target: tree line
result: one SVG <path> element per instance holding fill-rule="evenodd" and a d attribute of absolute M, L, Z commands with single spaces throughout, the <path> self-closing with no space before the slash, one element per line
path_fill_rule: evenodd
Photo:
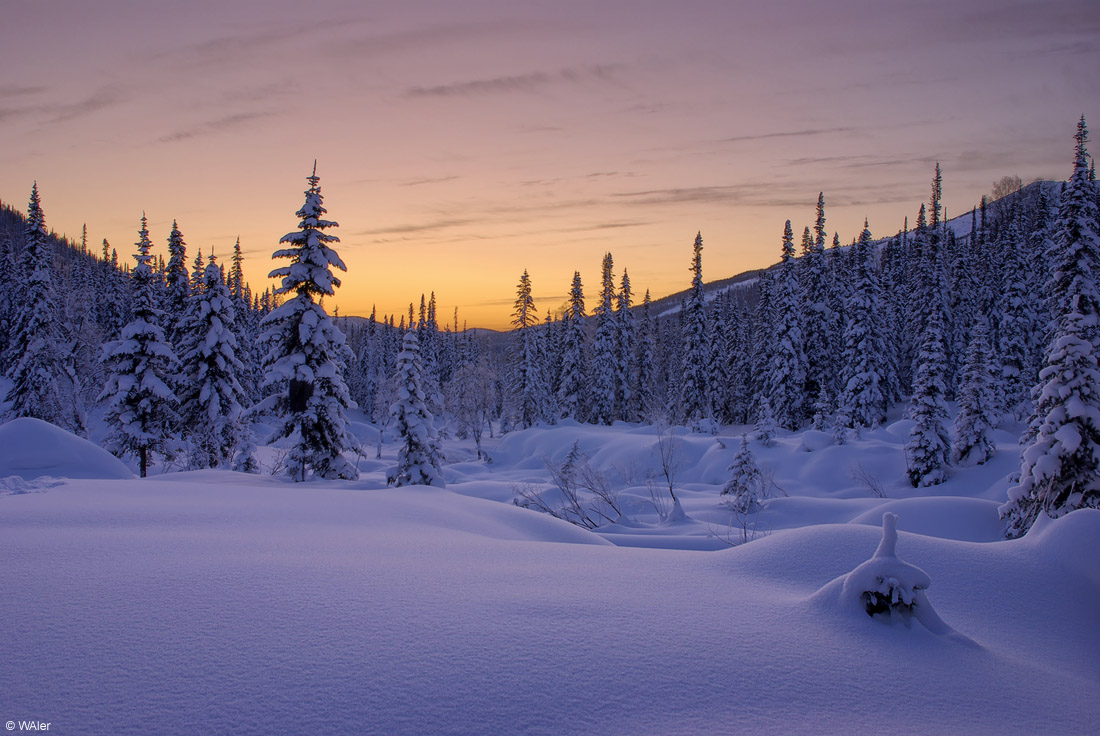
<path fill-rule="evenodd" d="M 434 295 L 400 317 L 332 318 L 322 304 L 339 286 L 336 222 L 326 220 L 316 168 L 309 178 L 297 230 L 284 237 L 272 258 L 287 262 L 270 272 L 278 285 L 255 296 L 244 281 L 239 239 L 228 267 L 199 252 L 188 269 L 186 244 L 176 222 L 168 236 L 168 263 L 153 258 L 145 217 L 141 219 L 133 267 L 124 266 L 105 239 L 99 257 L 87 245 L 50 236 L 36 184 L 25 217 L 6 207 L 0 214 L 0 320 L 10 416 L 32 416 L 86 434 L 89 410 L 101 410 L 111 430 L 105 443 L 116 454 L 137 457 L 142 475 L 157 457 L 183 468 L 220 467 L 256 471 L 255 443 L 288 438 L 285 471 L 295 477 L 355 478 L 357 441 L 348 430 L 347 411 L 359 407 L 371 423 L 402 442 L 394 483 L 443 483 L 439 439 L 450 432 L 473 439 L 480 455 L 482 435 L 559 422 L 677 422 L 706 433 L 728 424 L 751 424 L 766 443 L 777 430 L 813 428 L 842 443 L 885 422 L 890 408 L 904 401 L 913 426 L 906 452 L 909 478 L 915 486 L 944 481 L 950 466 L 983 463 L 993 454 L 992 431 L 1006 414 L 1029 420 L 1020 476 L 1003 511 L 1014 534 L 1027 529 L 1038 513 L 1097 503 L 1100 409 L 1095 375 L 1099 342 L 1097 191 L 1083 117 L 1077 129 L 1073 175 L 1066 183 L 1037 182 L 975 207 L 966 219 L 947 220 L 942 197 L 943 177 L 937 163 L 928 201 L 896 235 L 875 240 L 868 224 L 848 245 L 828 236 L 823 192 L 798 247 L 789 219 L 780 233 L 778 263 L 754 278 L 708 293 L 703 280 L 703 234 L 691 243 L 691 286 L 678 305 L 656 313 L 648 290 L 639 305 L 626 268 L 617 279 L 612 254 L 605 253 L 594 307 L 589 314 L 579 270 L 560 313 L 536 313 L 531 275 L 524 270 L 517 285 L 512 330 L 503 341 L 439 323 Z M 252 426 L 261 421 L 275 427 L 274 436 L 254 438 Z M 959 404 L 954 427 L 949 429 L 946 401 Z"/>

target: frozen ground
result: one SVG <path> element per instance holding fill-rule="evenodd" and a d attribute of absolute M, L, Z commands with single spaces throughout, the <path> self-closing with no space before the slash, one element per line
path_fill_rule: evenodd
<path fill-rule="evenodd" d="M 447 489 L 383 487 L 394 447 L 363 455 L 361 481 L 295 484 L 276 478 L 200 470 L 135 480 L 94 447 L 25 420 L 16 435 L 31 447 L 58 447 L 29 466 L 0 444 L 0 720 L 42 720 L 57 734 L 494 733 L 1087 733 L 1100 721 L 1100 512 L 1082 511 L 1042 525 L 1021 541 L 1001 541 L 995 510 L 1015 461 L 1015 437 L 1008 431 L 992 466 L 956 471 L 948 483 L 923 493 L 904 485 L 904 421 L 838 447 L 811 433 L 780 437 L 774 448 L 752 447 L 780 491 L 753 518 L 755 541 L 730 548 L 741 532 L 717 496 L 740 437 L 678 435 L 678 487 L 687 520 L 662 524 L 650 499 L 659 437 L 654 428 L 567 426 L 514 433 L 491 445 L 492 464 L 474 462 L 467 444 L 448 441 Z M 884 510 L 899 515 L 897 555 L 932 578 L 926 597 L 954 634 L 872 619 L 839 595 L 841 578 L 876 553 Z M 510 504 L 518 487 L 550 487 L 545 461 L 560 462 L 575 443 L 619 493 L 627 518 L 592 532 Z M 868 479 L 879 484 L 889 499 L 872 496 Z"/>

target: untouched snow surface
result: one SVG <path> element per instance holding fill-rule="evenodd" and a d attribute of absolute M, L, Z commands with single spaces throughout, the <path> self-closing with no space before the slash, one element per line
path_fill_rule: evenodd
<path fill-rule="evenodd" d="M 996 541 L 996 467 L 961 470 L 930 498 L 892 483 L 904 433 L 889 427 L 848 445 L 803 453 L 801 435 L 781 437 L 775 448 L 752 448 L 789 496 L 767 500 L 758 518 L 772 532 L 744 545 L 700 552 L 727 516 L 717 496 L 740 438 L 684 435 L 679 487 L 688 520 L 662 525 L 646 498 L 656 432 L 653 428 L 572 426 L 509 434 L 494 450 L 492 465 L 455 461 L 468 450 L 448 445 L 447 489 L 380 487 L 387 461 L 363 460 L 361 481 L 297 483 L 209 470 L 134 479 L 72 479 L 37 493 L 0 496 L 0 720 L 49 720 L 51 733 L 675 734 L 680 733 L 1086 733 L 1096 728 L 1100 687 L 1100 511 L 1081 511 L 1041 524 L 1021 540 Z M 883 511 L 899 514 L 898 555 L 930 576 L 927 598 L 958 637 L 937 636 L 921 626 L 876 621 L 835 596 L 835 582 L 870 559 L 880 544 Z M 549 484 L 542 457 L 561 460 L 575 442 L 622 488 L 629 519 L 595 533 L 510 504 L 514 483 Z M 855 458 L 881 475 L 890 499 L 871 498 L 847 473 Z M 829 453 L 834 465 L 811 463 Z"/>

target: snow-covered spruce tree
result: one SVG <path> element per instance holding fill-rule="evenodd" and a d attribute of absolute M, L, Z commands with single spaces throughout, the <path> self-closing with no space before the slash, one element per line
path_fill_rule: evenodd
<path fill-rule="evenodd" d="M 824 195 L 820 191 L 816 209 L 813 244 L 799 261 L 799 276 L 801 288 L 801 318 L 804 353 L 806 359 L 804 401 L 811 408 L 822 390 L 828 391 L 828 378 L 836 369 L 831 360 L 832 352 L 830 346 L 840 341 L 840 334 L 831 335 L 828 299 L 828 276 L 825 255 L 825 234 Z"/>
<path fill-rule="evenodd" d="M 758 400 L 754 427 L 756 438 L 761 441 L 763 447 L 771 447 L 774 443 L 774 439 L 777 433 L 777 425 L 775 420 L 774 413 L 769 400 L 767 396 L 761 396 Z"/>
<path fill-rule="evenodd" d="M 988 336 L 988 329 L 984 320 L 980 320 L 973 331 L 962 372 L 959 394 L 952 459 L 955 464 L 964 466 L 983 464 L 993 456 L 996 451 L 992 436 L 997 419 L 996 390 L 994 383 L 994 368 Z"/>
<path fill-rule="evenodd" d="M 539 354 L 537 328 L 539 318 L 534 304 L 530 276 L 525 268 L 518 285 L 512 323 L 518 334 L 519 352 L 516 357 L 513 378 L 513 390 L 517 404 L 515 422 L 521 428 L 527 428 L 544 418 L 542 412 L 545 405 L 545 377 Z"/>
<path fill-rule="evenodd" d="M 170 342 L 177 352 L 181 353 L 181 323 L 186 312 L 190 293 L 190 277 L 186 263 L 186 246 L 176 220 L 174 219 L 168 240 L 168 248 L 169 258 L 165 272 L 166 292 L 165 310 L 166 314 L 166 332 Z"/>
<path fill-rule="evenodd" d="M 619 291 L 616 298 L 615 324 L 616 328 L 616 405 L 619 409 L 619 417 L 628 421 L 640 421 L 642 414 L 642 408 L 637 390 L 636 334 L 635 317 L 631 310 L 632 302 L 632 293 L 630 279 L 624 268 Z"/>
<path fill-rule="evenodd" d="M 943 346 L 943 323 L 938 310 L 933 310 L 930 315 L 920 353 L 909 412 L 909 416 L 914 422 L 905 451 L 909 480 L 915 488 L 940 484 L 946 479 L 945 470 L 950 452 L 950 439 L 946 429 L 947 415 L 944 381 L 944 365 L 946 361 Z"/>
<path fill-rule="evenodd" d="M 747 513 L 753 510 L 763 497 L 763 476 L 749 445 L 747 437 L 743 434 L 740 447 L 729 467 L 730 477 L 721 491 L 722 499 L 737 513 Z"/>
<path fill-rule="evenodd" d="M 730 416 L 730 358 L 732 351 L 731 347 L 730 292 L 726 291 L 718 293 L 712 303 L 708 321 L 711 326 L 709 363 L 708 368 L 710 379 L 708 387 L 711 397 L 711 404 L 714 418 L 717 422 L 732 423 Z"/>
<path fill-rule="evenodd" d="M 695 430 L 711 420 L 711 410 L 707 387 L 708 383 L 707 368 L 709 360 L 708 336 L 702 272 L 702 258 L 703 240 L 699 232 L 693 244 L 692 285 L 685 310 L 681 342 L 683 348 L 679 389 L 679 408 L 681 417 Z"/>
<path fill-rule="evenodd" d="M 224 468 L 231 464 L 243 442 L 245 431 L 242 404 L 245 394 L 238 377 L 246 369 L 238 357 L 239 341 L 235 331 L 236 319 L 234 303 L 213 253 L 203 274 L 203 290 L 187 299 L 187 308 L 179 324 L 181 369 L 178 393 L 184 438 L 188 441 L 191 466 L 197 468 Z"/>
<path fill-rule="evenodd" d="M 642 304 L 642 317 L 639 327 L 636 363 L 637 367 L 635 388 L 633 393 L 636 398 L 639 411 L 638 419 L 648 419 L 656 402 L 655 398 L 658 372 L 656 338 L 656 331 L 651 313 L 652 298 L 647 288 Z"/>
<path fill-rule="evenodd" d="M 583 289 L 580 273 L 575 271 L 570 291 L 570 296 L 565 313 L 562 318 L 561 361 L 561 370 L 557 401 L 561 415 L 566 418 L 575 418 L 582 417 L 584 412 L 584 392 L 587 388 L 584 358 L 585 354 L 585 307 Z"/>
<path fill-rule="evenodd" d="M 79 434 L 85 432 L 81 415 L 76 403 L 77 397 L 72 389 L 72 377 L 66 373 L 59 344 L 59 313 L 53 282 L 53 251 L 46 232 L 40 197 L 35 182 L 32 188 L 28 209 L 26 236 L 21 262 L 22 278 L 26 279 L 20 302 L 14 306 L 15 323 L 11 333 L 8 357 L 8 377 L 13 381 L 5 400 L 11 402 L 9 417 L 32 417 L 58 425 Z"/>
<path fill-rule="evenodd" d="M 135 257 L 137 264 L 132 273 L 132 320 L 122 328 L 119 340 L 105 344 L 103 360 L 108 371 L 107 383 L 99 398 L 107 404 L 105 419 L 111 430 L 106 442 L 108 449 L 118 456 L 130 455 L 138 458 L 140 476 L 145 478 L 154 453 L 172 454 L 171 433 L 178 419 L 176 412 L 177 399 L 169 384 L 170 378 L 179 361 L 168 343 L 162 325 L 166 315 L 155 306 L 153 259 L 146 218 L 143 213 Z"/>
<path fill-rule="evenodd" d="M 591 421 L 595 424 L 610 425 L 616 416 L 615 400 L 617 371 L 616 358 L 617 353 L 615 316 L 613 310 L 615 295 L 615 287 L 613 273 L 613 262 L 611 253 L 606 253 L 601 264 L 601 285 L 600 298 L 594 311 L 596 322 L 596 330 L 593 351 L 592 380 L 589 389 L 591 393 Z"/>
<path fill-rule="evenodd" d="M 1100 291 L 1096 282 L 1100 275 L 1100 228 L 1094 187 L 1088 178 L 1087 129 L 1083 116 L 1077 126 L 1074 172 L 1062 193 L 1054 234 L 1056 246 L 1051 278 L 1047 288 L 1053 335 L 1038 384 L 1032 392 L 1036 410 L 1030 428 L 1031 444 L 1022 451 L 1020 483 L 1008 490 L 1008 502 L 1000 508 L 1001 517 L 1007 519 L 1007 537 L 1019 537 L 1029 529 L 1041 511 L 1054 518 L 1081 507 L 1100 508 L 1100 371 L 1098 367 L 1096 342 L 1100 335 Z"/>
<path fill-rule="evenodd" d="M 396 398 L 390 409 L 392 425 L 400 443 L 397 468 L 392 472 L 392 483 L 399 487 L 407 485 L 428 485 L 444 487 L 445 481 L 440 466 L 440 451 L 433 423 L 433 418 L 426 405 L 420 382 L 421 372 L 418 340 L 416 330 L 410 329 L 405 334 L 395 376 Z"/>
<path fill-rule="evenodd" d="M 851 427 L 874 427 L 885 421 L 887 406 L 886 388 L 888 360 L 884 335 L 883 304 L 879 275 L 871 245 L 871 234 L 866 224 L 852 253 L 856 261 L 854 272 L 850 277 L 855 280 L 846 302 L 847 325 L 844 331 L 844 347 L 842 381 L 843 390 L 838 404 L 848 418 Z"/>
<path fill-rule="evenodd" d="M 775 414 L 776 423 L 784 429 L 795 430 L 802 419 L 806 358 L 803 348 L 803 336 L 801 328 L 802 298 L 794 256 L 791 222 L 786 220 L 781 248 L 781 264 L 776 278 L 772 285 L 770 304 L 771 309 L 770 322 L 772 327 L 770 359 L 765 376 L 765 391 Z"/>
<path fill-rule="evenodd" d="M 257 407 L 257 411 L 276 412 L 282 419 L 271 441 L 286 437 L 292 442 L 287 471 L 298 481 L 305 481 L 307 466 L 318 477 L 350 479 L 358 477 L 357 467 L 342 456 L 342 451 L 354 449 L 355 441 L 348 433 L 346 411 L 354 406 L 343 377 L 346 364 L 352 357 L 343 334 L 316 299 L 332 294 L 341 281 L 331 272 L 333 267 L 346 271 L 346 267 L 330 244 L 340 242 L 337 237 L 325 231 L 339 224 L 321 218 L 326 214 L 315 166 L 302 207 L 295 215 L 300 218 L 299 230 L 286 235 L 279 241 L 290 246 L 273 252 L 273 259 L 289 259 L 291 264 L 271 270 L 269 278 L 282 279 L 275 295 L 291 295 L 289 299 L 262 319 L 262 340 L 268 347 L 263 385 L 274 392 Z"/>

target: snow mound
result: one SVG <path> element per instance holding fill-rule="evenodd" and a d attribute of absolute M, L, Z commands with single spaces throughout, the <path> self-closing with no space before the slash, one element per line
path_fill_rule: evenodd
<path fill-rule="evenodd" d="M 134 476 L 122 462 L 95 444 L 72 434 L 52 424 L 34 418 L 18 418 L 0 426 L 0 477 L 15 476 L 30 481 L 46 476 L 62 478 L 105 479 L 126 479 Z"/>
<path fill-rule="evenodd" d="M 954 540 L 976 542 L 996 542 L 1004 539 L 1004 523 L 998 515 L 998 503 L 994 501 L 962 497 L 918 497 L 908 499 L 888 501 L 858 515 L 849 523 L 879 526 L 884 512 L 893 512 L 905 518 L 904 530 L 911 533 Z"/>
<path fill-rule="evenodd" d="M 1098 588 L 1096 592 L 1100 594 L 1100 568 L 1095 564 L 1100 558 L 1100 509 L 1079 509 L 1056 519 L 1052 519 L 1041 512 L 1023 541 L 1046 559 L 1078 572 Z"/>

